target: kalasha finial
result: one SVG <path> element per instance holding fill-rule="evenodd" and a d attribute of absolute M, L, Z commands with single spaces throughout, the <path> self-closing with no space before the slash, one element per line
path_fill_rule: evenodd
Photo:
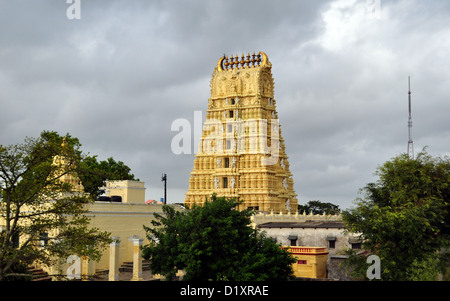
<path fill-rule="evenodd" d="M 256 60 L 258 67 L 260 65 L 261 59 L 261 54 L 257 54 L 257 56 Z"/>
<path fill-rule="evenodd" d="M 241 56 L 240 64 L 240 68 L 243 69 L 244 68 L 245 58 L 243 53 Z"/>
<path fill-rule="evenodd" d="M 219 60 L 217 66 L 218 70 L 220 71 L 236 69 L 241 69 L 252 68 L 261 66 L 265 65 L 268 61 L 267 55 L 263 52 L 257 53 L 256 55 L 254 51 L 253 54 L 248 53 L 246 57 L 243 53 L 240 57 L 236 54 L 233 56 L 232 54 L 229 58 L 224 54 Z"/>
<path fill-rule="evenodd" d="M 255 65 L 256 60 L 255 59 L 255 55 L 256 57 L 255 52 L 253 52 L 251 62 L 251 67 L 254 67 Z"/>
<path fill-rule="evenodd" d="M 63 148 L 66 146 L 66 139 L 67 138 L 63 137 L 63 141 L 61 145 Z"/>

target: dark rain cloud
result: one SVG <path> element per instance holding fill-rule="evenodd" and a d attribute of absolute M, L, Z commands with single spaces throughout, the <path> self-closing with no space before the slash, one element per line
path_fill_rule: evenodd
<path fill-rule="evenodd" d="M 381 0 L 297 1 L 117 1 L 81 0 L 81 20 L 69 20 L 65 14 L 69 5 L 64 0 L 30 1 L 1 1 L 0 9 L 0 145 L 19 143 L 27 136 L 37 136 L 42 130 L 56 130 L 61 134 L 70 133 L 80 139 L 85 152 L 99 155 L 100 159 L 112 157 L 129 165 L 137 177 L 146 182 L 148 199 L 158 199 L 163 196 L 160 175 L 168 173 L 168 202 L 182 202 L 187 188 L 189 174 L 193 166 L 193 154 L 175 155 L 169 146 L 176 132 L 171 131 L 171 123 L 178 118 L 188 119 L 194 128 L 194 111 L 202 111 L 204 119 L 210 90 L 209 81 L 218 59 L 223 55 L 265 51 L 272 62 L 278 111 L 299 203 L 315 199 L 348 207 L 366 183 L 374 180 L 373 173 L 378 165 L 407 150 L 407 77 L 411 75 L 413 96 L 413 135 L 416 151 L 427 145 L 431 153 L 437 155 L 449 154 L 450 122 L 448 116 L 450 104 L 447 100 L 450 40 L 449 3 L 442 1 Z"/>

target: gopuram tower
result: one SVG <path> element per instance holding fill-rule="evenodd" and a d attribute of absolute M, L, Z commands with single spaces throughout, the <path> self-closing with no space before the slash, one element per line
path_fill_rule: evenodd
<path fill-rule="evenodd" d="M 202 131 L 202 135 L 194 161 L 194 165 L 189 181 L 189 186 L 184 203 L 188 208 L 195 204 L 201 205 L 215 193 L 219 197 L 223 196 L 244 201 L 237 209 L 242 210 L 250 207 L 254 210 L 268 212 L 297 212 L 297 196 L 293 188 L 293 181 L 277 114 L 274 96 L 274 82 L 271 71 L 272 66 L 265 53 L 220 58 L 210 81 L 211 95 L 208 101 L 208 109 Z"/>

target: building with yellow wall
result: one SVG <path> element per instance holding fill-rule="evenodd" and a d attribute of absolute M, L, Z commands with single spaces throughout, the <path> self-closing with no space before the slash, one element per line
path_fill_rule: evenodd
<path fill-rule="evenodd" d="M 143 182 L 131 180 L 117 180 L 115 181 L 107 181 L 105 189 L 105 198 L 109 198 L 113 202 L 119 202 L 131 204 L 145 204 L 145 192 L 146 188 Z"/>
<path fill-rule="evenodd" d="M 93 262 L 88 260 L 83 261 L 82 270 L 83 274 L 91 276 L 98 272 L 108 271 L 111 269 L 118 269 L 125 263 L 134 261 L 136 252 L 136 241 L 139 241 L 139 246 L 147 244 L 148 240 L 143 226 L 151 226 L 151 222 L 154 218 L 154 213 L 162 213 L 162 204 L 145 204 L 145 183 L 138 181 L 125 180 L 127 181 L 109 181 L 106 183 L 105 196 L 94 202 L 84 205 L 86 210 L 85 214 L 90 220 L 90 226 L 96 228 L 100 231 L 108 231 L 113 239 L 112 245 L 104 250 L 101 259 L 97 262 Z M 62 265 L 44 269 L 50 274 L 65 274 L 70 264 L 63 260 Z M 176 207 L 176 210 L 181 210 L 181 207 L 177 205 L 170 205 Z M 116 274 L 120 273 L 117 271 L 112 271 Z M 112 259 L 115 264 L 110 264 Z M 114 249 L 114 253 L 110 252 Z"/>
<path fill-rule="evenodd" d="M 90 218 L 90 226 L 97 228 L 101 231 L 107 231 L 111 233 L 111 237 L 115 237 L 119 244 L 119 264 L 121 265 L 125 262 L 130 262 L 133 258 L 133 240 L 136 238 L 143 239 L 144 244 L 148 242 L 143 225 L 151 226 L 151 222 L 154 218 L 153 213 L 162 213 L 162 205 L 145 204 L 144 198 L 139 202 L 131 202 L 97 201 L 86 206 L 86 211 L 85 215 Z M 96 270 L 105 270 L 109 269 L 109 250 L 105 249 L 102 259 L 94 265 Z M 145 183 L 139 182 L 143 185 Z"/>
<path fill-rule="evenodd" d="M 238 209 L 250 208 L 260 211 L 268 212 L 272 211 L 293 212 L 297 211 L 297 197 L 293 187 L 293 181 L 279 122 L 274 95 L 274 82 L 271 71 L 272 65 L 264 52 L 251 55 L 220 58 L 214 70 L 210 84 L 211 90 L 203 131 L 189 181 L 189 186 L 184 202 L 187 207 L 197 204 L 201 205 L 214 194 L 244 201 Z"/>
<path fill-rule="evenodd" d="M 300 247 L 288 246 L 290 247 L 285 247 L 293 256 L 297 260 L 293 265 L 294 276 L 302 278 L 327 278 L 327 257 L 328 253 L 326 248 L 316 247 Z"/>
<path fill-rule="evenodd" d="M 105 187 L 105 194 L 97 200 L 84 205 L 85 215 L 90 219 L 90 227 L 95 228 L 102 232 L 109 232 L 110 236 L 113 240 L 112 244 L 104 250 L 101 259 L 97 262 L 91 261 L 87 258 L 80 259 L 79 265 L 79 269 L 82 274 L 91 276 L 98 271 L 107 271 L 112 268 L 115 275 L 117 276 L 119 267 L 127 262 L 134 262 L 137 252 L 136 248 L 148 242 L 143 226 L 151 226 L 151 222 L 154 218 L 154 213 L 162 213 L 162 204 L 146 204 L 145 199 L 145 182 L 126 180 L 120 180 L 118 181 L 107 181 Z M 72 172 L 61 175 L 59 181 L 70 184 L 72 189 L 71 194 L 84 194 L 84 188 L 75 172 Z M 67 258 L 60 258 L 60 265 L 48 267 L 44 266 L 38 266 L 51 275 L 67 275 L 69 267 L 74 264 Z M 63 156 L 55 156 L 53 162 L 58 168 L 56 172 L 63 171 L 66 169 L 68 163 Z M 181 210 L 181 206 L 173 205 L 177 210 Z M 62 146 L 65 147 L 66 143 L 64 138 Z M 47 235 L 53 236 L 51 232 Z"/>

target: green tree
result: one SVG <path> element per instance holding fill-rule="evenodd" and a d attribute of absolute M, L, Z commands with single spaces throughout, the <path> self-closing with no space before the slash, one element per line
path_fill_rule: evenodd
<path fill-rule="evenodd" d="M 249 210 L 239 211 L 235 209 L 238 204 L 234 199 L 228 200 L 223 197 L 219 198 L 213 195 L 212 200 L 207 202 L 202 206 L 196 206 L 184 211 L 177 211 L 171 206 L 163 206 L 164 214 L 155 214 L 155 218 L 152 222 L 154 227 L 145 227 L 150 243 L 143 248 L 143 257 L 151 260 L 151 267 L 154 273 L 165 275 L 167 280 L 173 280 L 178 269 L 185 272 L 184 280 L 212 280 L 217 281 L 224 280 L 237 281 L 260 280 L 286 280 L 292 277 L 292 265 L 295 261 L 291 255 L 263 233 L 250 227 L 250 217 L 253 213 Z"/>
<path fill-rule="evenodd" d="M 85 191 L 91 195 L 95 199 L 99 196 L 104 193 L 104 189 L 101 188 L 106 186 L 106 180 L 140 180 L 135 178 L 134 174 L 130 173 L 132 169 L 126 165 L 121 161 L 116 161 L 111 157 L 104 161 L 98 161 L 96 155 L 92 156 L 86 156 L 80 161 L 77 172 L 84 187 Z"/>
<path fill-rule="evenodd" d="M 317 200 L 313 200 L 306 203 L 308 204 L 302 205 L 298 205 L 298 209 L 300 213 L 306 212 L 305 213 L 307 214 L 311 212 L 314 214 L 321 214 L 325 213 L 330 215 L 339 214 L 340 210 L 338 205 L 333 205 L 335 204 L 329 203 L 321 202 Z"/>
<path fill-rule="evenodd" d="M 377 182 L 367 184 L 363 191 L 365 195 L 364 199 L 358 199 L 355 207 L 343 212 L 343 218 L 348 232 L 359 233 L 363 243 L 363 248 L 380 257 L 381 263 L 381 279 L 386 280 L 416 280 L 421 268 L 428 266 L 427 270 L 422 271 L 430 276 L 430 258 L 435 257 L 444 263 L 442 250 L 448 247 L 449 237 L 448 225 L 449 215 L 450 179 L 450 162 L 448 158 L 433 158 L 424 150 L 418 154 L 417 159 L 411 159 L 406 155 L 400 155 L 385 163 L 377 170 L 376 174 L 379 178 Z M 355 272 L 361 277 L 366 272 L 356 268 Z M 435 269 L 433 274 L 437 275 L 439 270 Z M 432 263 L 435 268 L 439 265 Z"/>
<path fill-rule="evenodd" d="M 0 235 L 0 280 L 15 278 L 18 271 L 22 273 L 29 264 L 40 263 L 49 265 L 54 264 L 61 258 L 66 258 L 70 255 L 87 256 L 94 260 L 98 260 L 102 249 L 110 241 L 108 232 L 101 232 L 97 229 L 89 227 L 89 220 L 84 214 L 84 206 L 92 200 L 84 195 L 73 193 L 71 185 L 60 180 L 63 175 L 76 172 L 77 166 L 81 158 L 81 152 L 78 139 L 66 136 L 67 145 L 63 148 L 56 132 L 42 132 L 39 138 L 26 138 L 24 143 L 6 146 L 0 145 L 0 223 L 3 229 Z M 55 164 L 54 159 L 56 155 L 64 158 L 64 164 Z"/>

